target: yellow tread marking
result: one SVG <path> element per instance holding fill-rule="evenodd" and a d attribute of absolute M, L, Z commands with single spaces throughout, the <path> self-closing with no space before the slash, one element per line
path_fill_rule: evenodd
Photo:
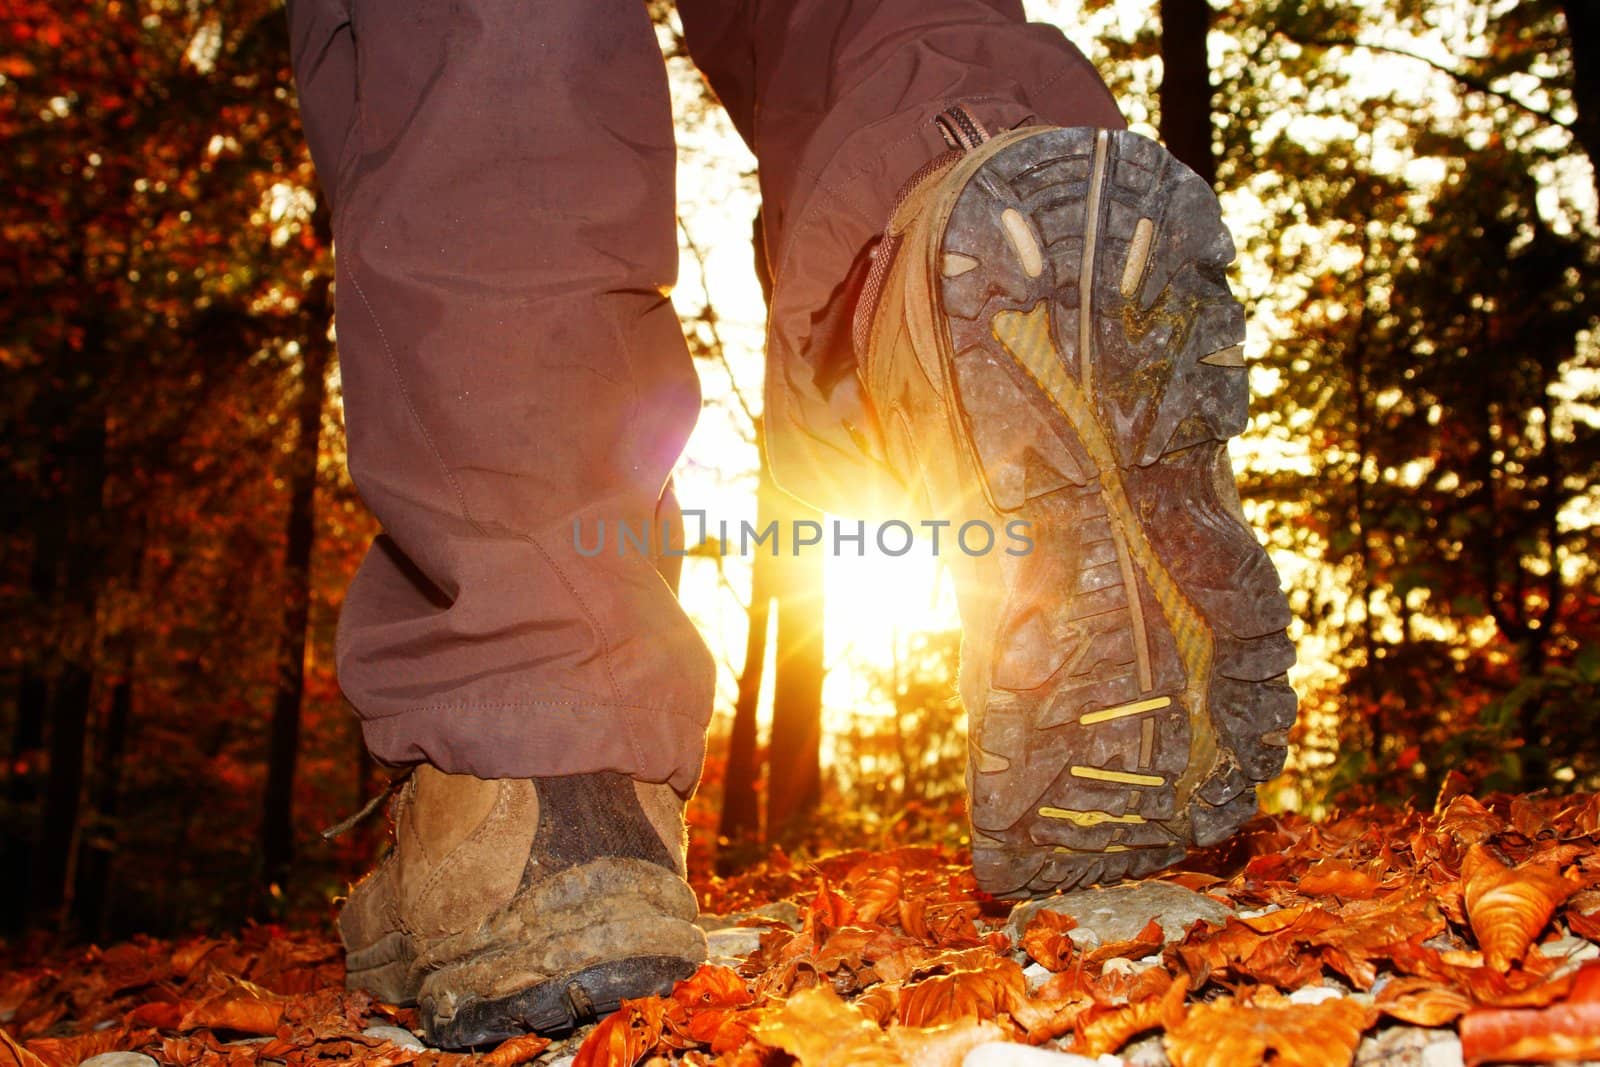
<path fill-rule="evenodd" d="M 1038 278 L 1043 273 L 1043 256 L 1042 251 L 1030 227 L 1020 212 L 1013 208 L 1006 208 L 1001 215 L 1000 221 L 1015 251 L 1026 274 L 1031 278 Z"/>
<path fill-rule="evenodd" d="M 1123 717 L 1141 714 L 1171 706 L 1172 701 L 1169 696 L 1162 696 L 1084 714 L 1079 721 L 1084 725 L 1091 725 Z"/>
<path fill-rule="evenodd" d="M 1142 769 L 1149 766 L 1153 755 L 1155 719 L 1146 719 L 1142 721 L 1140 752 L 1138 766 Z"/>
<path fill-rule="evenodd" d="M 1119 288 L 1122 295 L 1126 298 L 1130 298 L 1134 295 L 1150 253 L 1153 240 L 1153 220 L 1147 217 L 1141 217 L 1136 225 L 1134 234 L 1129 246 L 1127 259 Z"/>
<path fill-rule="evenodd" d="M 1167 780 L 1160 776 L 1133 773 L 1080 765 L 1073 765 L 1069 770 L 1073 776 L 1086 779 L 1130 785 L 1155 787 L 1167 784 Z"/>
<path fill-rule="evenodd" d="M 1122 852 L 1131 851 L 1130 846 L 1122 845 L 1109 845 L 1102 849 L 1094 850 L 1081 850 L 1060 846 L 1055 847 L 1053 851 L 1060 854 L 1097 855 L 1104 853 Z"/>
<path fill-rule="evenodd" d="M 1051 334 L 1048 304 L 1042 300 L 1029 311 L 1002 311 L 992 319 L 991 331 L 1072 425 L 1099 472 L 1102 496 L 1135 561 L 1147 579 L 1172 631 L 1186 675 L 1185 704 L 1190 710 L 1191 736 L 1189 764 L 1177 782 L 1180 803 L 1210 770 L 1216 758 L 1216 737 L 1207 711 L 1206 686 L 1213 655 L 1213 639 L 1199 611 L 1188 600 L 1155 555 L 1120 478 L 1115 450 L 1098 420 L 1084 388 L 1067 373 Z"/>
<path fill-rule="evenodd" d="M 1200 358 L 1199 363 L 1215 366 L 1229 368 L 1242 368 L 1246 366 L 1242 344 L 1236 344 Z"/>
<path fill-rule="evenodd" d="M 954 252 L 945 252 L 942 257 L 941 264 L 941 275 L 946 278 L 954 278 L 965 274 L 976 268 L 979 264 L 979 259 L 963 254 Z"/>
<path fill-rule="evenodd" d="M 1044 817 L 1069 821 L 1081 827 L 1087 828 L 1109 823 L 1120 824 L 1142 824 L 1147 821 L 1141 816 L 1134 814 L 1117 815 L 1103 811 L 1066 809 L 1046 806 L 1038 809 L 1038 814 Z"/>

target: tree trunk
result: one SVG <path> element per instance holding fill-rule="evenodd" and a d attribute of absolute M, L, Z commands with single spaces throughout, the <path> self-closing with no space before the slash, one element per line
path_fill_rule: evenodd
<path fill-rule="evenodd" d="M 93 395 L 94 384 L 75 390 L 82 402 L 75 406 L 74 426 L 53 461 L 63 480 L 65 527 L 62 573 L 55 629 L 61 666 L 53 687 L 49 719 L 49 775 L 30 890 L 29 917 L 59 924 L 64 920 L 79 838 L 89 719 L 95 674 L 99 583 L 101 576 L 101 512 L 106 474 L 106 426 L 103 402 Z M 85 351 L 98 351 L 97 336 L 85 341 Z"/>
<path fill-rule="evenodd" d="M 752 563 L 752 585 L 745 653 L 739 681 L 725 769 L 722 804 L 719 821 L 717 871 L 725 876 L 742 867 L 752 844 L 760 841 L 760 813 L 756 785 L 759 769 L 757 757 L 757 728 L 758 704 L 764 672 L 771 603 L 772 566 L 777 561 L 758 549 Z M 762 448 L 758 479 L 756 528 L 763 529 L 772 519 L 771 500 L 775 492 Z"/>
<path fill-rule="evenodd" d="M 779 553 L 768 561 L 770 582 L 764 588 L 774 597 L 778 620 L 775 641 L 774 701 L 772 730 L 768 750 L 768 788 L 766 835 L 769 841 L 792 840 L 804 819 L 820 802 L 820 754 L 821 692 L 824 673 L 822 554 L 820 550 L 799 555 Z M 760 487 L 765 490 L 763 522 L 776 519 L 783 539 L 789 538 L 799 522 L 820 522 L 822 515 L 779 490 L 772 479 L 763 448 Z M 752 226 L 756 266 L 766 302 L 770 305 L 772 286 L 760 213 Z M 752 625 L 755 621 L 755 600 L 752 596 Z M 759 670 L 755 677 L 755 691 L 759 692 Z M 754 715 L 749 724 L 753 743 Z"/>
<path fill-rule="evenodd" d="M 1159 93 L 1161 138 L 1171 152 L 1209 184 L 1216 185 L 1216 171 L 1212 140 L 1212 94 L 1207 47 L 1211 12 L 1207 0 L 1160 0 L 1159 10 L 1162 27 L 1161 46 L 1163 77 Z"/>
<path fill-rule="evenodd" d="M 268 891 L 260 903 L 268 907 L 273 888 L 285 885 L 294 852 L 293 793 L 301 721 L 305 654 L 310 601 L 310 566 L 315 536 L 315 500 L 321 424 L 331 347 L 326 337 L 331 279 L 325 276 L 316 280 L 304 306 L 305 336 L 302 342 L 302 381 L 297 414 L 297 437 L 288 480 L 290 497 L 285 564 L 285 597 L 279 641 L 278 678 L 270 731 L 268 772 L 264 796 L 261 836 L 263 861 L 262 884 Z"/>
<path fill-rule="evenodd" d="M 1573 69 L 1573 101 L 1577 115 L 1571 127 L 1574 136 L 1589 158 L 1596 193 L 1600 196 L 1600 6 L 1592 0 L 1562 0 L 1561 6 L 1567 23 L 1568 41 Z"/>
<path fill-rule="evenodd" d="M 43 649 L 36 647 L 22 668 L 17 687 L 16 708 L 9 754 L 9 774 L 6 790 L 7 821 L 0 839 L 0 871 L 33 871 L 39 816 L 40 785 L 43 781 L 44 749 L 50 697 L 49 674 Z M 34 555 L 30 565 L 30 594 L 35 613 L 42 617 L 56 596 L 63 537 L 57 505 L 36 503 L 33 513 Z M 26 878 L 0 879 L 0 931 L 19 932 L 24 925 L 31 888 Z"/>
<path fill-rule="evenodd" d="M 130 649 L 126 657 L 122 675 L 114 687 L 101 741 L 96 748 L 95 782 L 91 795 L 94 829 L 86 837 L 73 905 L 76 926 L 80 934 L 102 942 L 109 937 L 107 904 L 110 898 L 111 872 L 117 849 L 117 824 L 123 764 L 132 717 L 134 657 Z"/>
<path fill-rule="evenodd" d="M 806 817 L 819 805 L 821 793 L 820 763 L 821 697 L 824 672 L 823 607 L 823 554 L 814 550 L 797 555 L 780 555 L 774 561 L 778 617 L 776 639 L 773 720 L 768 756 L 768 795 L 767 824 L 769 840 L 788 841 L 796 837 Z M 786 536 L 801 522 L 820 522 L 823 514 L 778 494 L 779 505 L 775 508 L 781 530 Z"/>

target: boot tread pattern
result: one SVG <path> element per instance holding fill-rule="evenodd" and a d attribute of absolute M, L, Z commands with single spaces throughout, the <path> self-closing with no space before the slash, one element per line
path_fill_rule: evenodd
<path fill-rule="evenodd" d="M 982 164 L 955 200 L 937 252 L 939 293 L 959 416 L 994 507 L 1032 522 L 1035 551 L 1010 570 L 984 707 L 973 710 L 972 806 L 974 862 L 981 886 L 999 896 L 1019 896 L 1149 873 L 1181 859 L 1188 845 L 1220 841 L 1256 812 L 1255 786 L 1280 771 L 1297 701 L 1285 678 L 1294 653 L 1285 633 L 1289 613 L 1274 570 L 1239 509 L 1225 442 L 1244 428 L 1248 404 L 1241 307 L 1228 290 L 1225 271 L 1235 252 L 1212 191 L 1157 144 L 1124 131 L 1054 130 L 1010 144 Z"/>

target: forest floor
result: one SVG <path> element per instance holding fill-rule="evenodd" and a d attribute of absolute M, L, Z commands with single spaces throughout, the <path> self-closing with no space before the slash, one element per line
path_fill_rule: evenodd
<path fill-rule="evenodd" d="M 931 847 L 847 852 L 800 866 L 775 857 L 738 878 L 697 883 L 714 959 L 667 996 L 630 1001 L 607 1021 L 556 1042 L 529 1036 L 469 1055 L 429 1050 L 416 1039 L 417 1014 L 344 989 L 340 947 L 328 934 L 256 925 L 233 937 L 134 942 L 28 957 L 16 946 L 0 949 L 0 1065 L 73 1067 L 103 1053 L 92 1067 L 170 1064 L 512 1065 L 799 1064 L 804 1067 L 1172 1064 L 1176 1067 L 1377 1064 L 1392 1066 L 1600 1060 L 1600 798 L 1457 794 L 1430 813 L 1366 807 L 1317 824 L 1295 817 L 1260 817 L 1232 841 L 1155 878 L 1013 906 L 978 894 L 960 855 Z"/>

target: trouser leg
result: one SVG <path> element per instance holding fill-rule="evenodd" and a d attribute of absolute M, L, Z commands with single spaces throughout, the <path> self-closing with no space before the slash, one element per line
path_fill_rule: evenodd
<path fill-rule="evenodd" d="M 1054 27 L 1027 23 L 1016 0 L 811 0 L 763 4 L 725 0 L 678 0 L 690 51 L 759 160 L 768 250 L 775 286 L 769 326 L 765 432 L 774 474 L 783 487 L 830 511 L 858 511 L 873 469 L 833 412 L 826 397 L 829 368 L 848 361 L 853 294 L 847 282 L 866 248 L 882 230 L 904 181 L 947 148 L 931 120 L 941 111 L 961 103 L 993 131 L 1032 120 L 1051 125 L 1122 128 L 1125 123 L 1099 76 L 1079 51 Z"/>
<path fill-rule="evenodd" d="M 352 582 L 341 614 L 337 668 L 375 757 L 397 764 L 425 760 L 448 772 L 526 778 L 612 769 L 687 789 L 699 774 L 714 679 L 711 658 L 647 553 L 616 549 L 618 523 L 639 531 L 654 523 L 662 488 L 699 410 L 698 383 L 666 292 L 676 273 L 673 140 L 664 70 L 646 11 L 633 0 L 587 0 L 529 8 L 515 0 L 466 0 L 446 5 L 417 0 L 293 0 L 290 13 L 304 120 L 324 187 L 332 194 L 337 258 L 338 329 L 351 475 L 385 530 Z M 602 526 L 612 538 L 600 554 L 590 550 Z"/>

